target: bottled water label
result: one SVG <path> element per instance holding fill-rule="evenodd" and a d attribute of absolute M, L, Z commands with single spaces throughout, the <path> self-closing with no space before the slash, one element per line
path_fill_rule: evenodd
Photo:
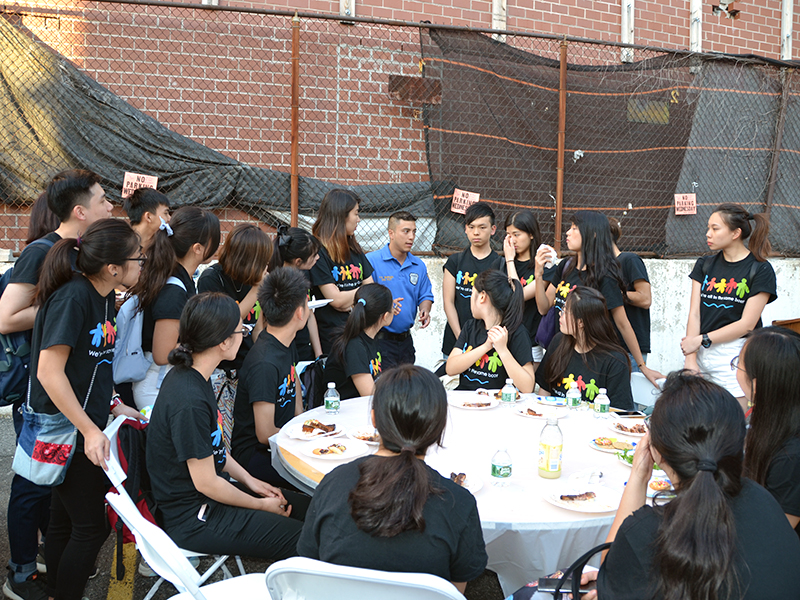
<path fill-rule="evenodd" d="M 512 469 L 511 465 L 502 465 L 492 464 L 491 473 L 492 477 L 501 478 L 509 478 L 511 475 Z"/>

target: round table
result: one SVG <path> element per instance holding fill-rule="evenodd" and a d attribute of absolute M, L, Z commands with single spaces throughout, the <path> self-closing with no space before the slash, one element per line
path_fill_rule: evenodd
<path fill-rule="evenodd" d="M 523 401 L 512 407 L 499 406 L 486 410 L 470 410 L 449 406 L 449 414 L 443 446 L 430 449 L 425 461 L 446 477 L 453 471 L 466 473 L 471 486 L 482 480 L 482 487 L 475 492 L 489 560 L 488 567 L 498 574 L 504 593 L 509 594 L 529 582 L 567 566 L 590 548 L 604 541 L 615 513 L 585 514 L 555 506 L 544 499 L 544 495 L 579 492 L 585 485 L 574 480 L 590 471 L 601 472 L 600 484 L 621 493 L 631 471 L 612 453 L 604 453 L 590 447 L 589 442 L 599 435 L 634 442 L 638 439 L 609 431 L 608 420 L 594 418 L 592 411 L 557 409 L 568 414 L 558 422 L 564 436 L 562 477 L 553 481 L 538 476 L 538 442 L 545 420 L 523 417 L 515 414 L 524 403 L 541 411 L 554 410 L 535 403 L 528 395 L 523 395 Z M 273 465 L 286 479 L 312 494 L 320 480 L 343 461 L 308 458 L 300 450 L 307 441 L 292 439 L 285 434 L 285 430 L 313 417 L 327 424 L 333 423 L 344 428 L 370 429 L 368 396 L 342 401 L 339 415 L 326 415 L 323 408 L 314 409 L 295 418 L 270 440 Z M 507 486 L 497 487 L 491 483 L 491 458 L 500 447 L 506 447 L 513 461 L 512 476 Z M 448 402 L 477 401 L 480 397 L 473 392 L 450 391 Z"/>

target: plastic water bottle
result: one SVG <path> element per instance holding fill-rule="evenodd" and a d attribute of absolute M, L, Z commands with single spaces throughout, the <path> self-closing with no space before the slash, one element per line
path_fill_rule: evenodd
<path fill-rule="evenodd" d="M 580 407 L 582 398 L 582 394 L 578 388 L 577 382 L 572 381 L 570 387 L 566 394 L 566 404 L 570 410 L 574 410 Z"/>
<path fill-rule="evenodd" d="M 335 382 L 330 382 L 326 385 L 329 386 L 324 395 L 324 405 L 326 414 L 334 415 L 339 413 L 340 407 L 340 396 L 335 386 Z"/>
<path fill-rule="evenodd" d="M 540 477 L 552 479 L 561 477 L 562 465 L 563 435 L 561 431 L 556 418 L 550 417 L 547 422 L 540 435 L 539 446 L 539 461 L 538 468 Z"/>
<path fill-rule="evenodd" d="M 512 463 L 511 458 L 504 446 L 494 454 L 492 461 L 491 472 L 493 485 L 500 487 L 503 487 L 507 485 L 512 473 Z"/>
<path fill-rule="evenodd" d="M 601 418 L 606 419 L 609 415 L 610 401 L 608 397 L 606 388 L 600 388 L 594 402 L 595 418 Z"/>
<path fill-rule="evenodd" d="M 504 386 L 501 391 L 501 404 L 507 407 L 511 407 L 515 406 L 517 399 L 517 390 L 513 383 L 513 381 L 511 378 L 507 378 Z"/>

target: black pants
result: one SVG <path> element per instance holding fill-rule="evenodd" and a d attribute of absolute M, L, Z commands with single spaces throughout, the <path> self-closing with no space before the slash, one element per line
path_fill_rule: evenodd
<path fill-rule="evenodd" d="M 297 488 L 283 478 L 277 470 L 272 466 L 271 453 L 268 449 L 257 447 L 254 451 L 245 468 L 252 476 L 273 486 L 298 492 Z"/>
<path fill-rule="evenodd" d="M 47 569 L 47 592 L 57 600 L 81 600 L 87 580 L 93 572 L 97 556 L 110 531 L 104 500 L 108 487 L 108 481 L 102 469 L 94 465 L 82 451 L 76 451 L 62 484 L 52 489 L 51 513 L 45 549 Z"/>
<path fill-rule="evenodd" d="M 398 341 L 387 339 L 377 339 L 378 348 L 381 353 L 381 363 L 382 371 L 394 367 L 404 364 L 414 364 L 415 360 L 415 349 L 412 336 L 410 334 L 404 341 Z"/>
<path fill-rule="evenodd" d="M 308 496 L 282 489 L 287 501 L 293 506 L 290 518 L 272 513 L 220 504 L 210 500 L 205 522 L 199 520 L 196 513 L 187 516 L 186 520 L 179 523 L 165 523 L 165 529 L 172 539 L 183 549 L 209 554 L 223 554 L 247 556 L 277 561 L 297 555 L 296 547 L 310 499 Z"/>

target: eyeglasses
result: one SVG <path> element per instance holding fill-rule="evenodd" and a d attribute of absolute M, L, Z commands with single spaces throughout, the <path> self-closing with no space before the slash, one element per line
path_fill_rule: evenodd
<path fill-rule="evenodd" d="M 731 371 L 735 371 L 738 369 L 745 371 L 745 369 L 741 367 L 739 367 L 740 357 L 741 356 L 737 355 L 733 357 L 734 358 L 730 361 L 730 365 Z"/>
<path fill-rule="evenodd" d="M 234 331 L 232 335 L 237 333 L 242 335 L 244 337 L 250 336 L 254 327 L 255 326 L 248 324 L 243 324 L 242 328 L 243 329 Z"/>
<path fill-rule="evenodd" d="M 147 255 L 141 255 L 135 258 L 127 258 L 123 260 L 128 261 L 136 261 L 138 262 L 140 267 L 142 267 L 145 263 L 147 259 Z"/>

